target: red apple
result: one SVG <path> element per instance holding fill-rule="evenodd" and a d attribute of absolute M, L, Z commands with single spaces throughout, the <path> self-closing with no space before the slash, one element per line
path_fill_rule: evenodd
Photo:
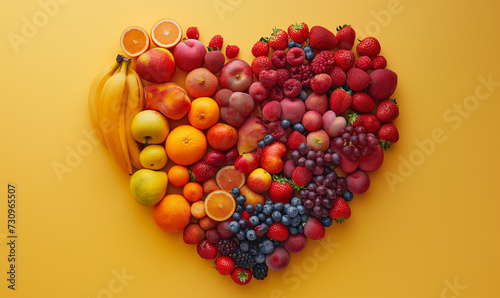
<path fill-rule="evenodd" d="M 178 67 L 182 70 L 188 72 L 196 68 L 202 67 L 204 63 L 204 57 L 207 51 L 204 44 L 198 40 L 192 39 L 187 40 L 179 43 L 175 46 L 174 51 L 174 57 Z"/>
<path fill-rule="evenodd" d="M 260 166 L 264 169 L 271 174 L 277 174 L 281 172 L 284 167 L 284 163 L 283 158 L 286 157 L 287 152 L 287 148 L 283 143 L 279 142 L 274 142 L 267 146 L 262 149 L 262 154 L 260 162 Z"/>
<path fill-rule="evenodd" d="M 238 156 L 238 157 L 234 163 L 234 168 L 242 173 L 247 174 L 258 168 L 260 161 L 259 157 L 256 153 L 250 152 L 248 153 L 244 153 Z"/>
<path fill-rule="evenodd" d="M 171 80 L 175 73 L 176 69 L 176 64 L 174 60 L 174 56 L 172 54 L 169 50 L 161 48 L 153 48 L 142 54 L 138 57 L 136 66 L 137 72 L 141 78 L 147 81 L 155 83 L 165 83 Z"/>
<path fill-rule="evenodd" d="M 240 59 L 234 59 L 225 64 L 223 68 L 221 69 L 219 77 L 219 83 L 221 88 L 225 88 L 229 89 L 234 92 L 238 91 L 242 92 L 248 90 L 253 81 L 253 74 L 250 65 L 246 62 Z"/>

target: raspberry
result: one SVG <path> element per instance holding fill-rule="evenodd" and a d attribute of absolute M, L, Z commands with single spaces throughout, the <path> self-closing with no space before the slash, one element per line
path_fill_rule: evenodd
<path fill-rule="evenodd" d="M 332 79 L 332 86 L 335 87 L 341 87 L 345 84 L 346 80 L 346 73 L 339 67 L 334 67 L 329 73 L 329 74 Z"/>
<path fill-rule="evenodd" d="M 295 79 L 290 79 L 286 81 L 283 87 L 284 93 L 286 97 L 295 98 L 299 95 L 302 89 L 302 85 L 301 82 Z"/>
<path fill-rule="evenodd" d="M 286 60 L 289 65 L 293 66 L 297 66 L 302 64 L 305 59 L 305 55 L 304 51 L 300 48 L 296 47 L 298 48 L 293 48 L 288 51 L 286 55 Z"/>
<path fill-rule="evenodd" d="M 273 69 L 266 71 L 262 71 L 259 75 L 259 81 L 266 87 L 271 87 L 275 85 L 277 83 L 278 79 L 278 75 L 275 70 L 271 70 Z"/>
<path fill-rule="evenodd" d="M 282 87 L 287 80 L 291 78 L 291 74 L 290 73 L 287 69 L 283 68 L 280 68 L 276 70 L 278 77 L 277 86 Z"/>
<path fill-rule="evenodd" d="M 273 66 L 277 68 L 281 68 L 285 67 L 287 63 L 286 58 L 287 55 L 285 51 L 281 50 L 275 50 L 271 56 L 271 59 Z"/>
<path fill-rule="evenodd" d="M 331 52 L 326 50 L 317 54 L 310 64 L 313 72 L 316 74 L 323 73 L 328 73 L 332 70 L 335 65 L 335 63 L 334 54 Z"/>
<path fill-rule="evenodd" d="M 355 62 L 355 67 L 363 70 L 366 71 L 372 68 L 372 60 L 367 56 L 360 56 Z"/>
<path fill-rule="evenodd" d="M 220 35 L 215 35 L 210 41 L 208 47 L 209 47 L 215 50 L 222 50 L 223 42 L 223 37 Z"/>
<path fill-rule="evenodd" d="M 239 47 L 235 45 L 227 45 L 226 48 L 226 54 L 227 58 L 231 59 L 236 57 L 239 53 Z"/>
<path fill-rule="evenodd" d="M 266 56 L 262 56 L 255 58 L 252 62 L 252 63 L 251 67 L 256 78 L 259 78 L 259 74 L 263 71 L 266 71 L 272 69 L 272 63 L 270 59 Z"/>
<path fill-rule="evenodd" d="M 290 127 L 285 129 L 281 125 L 281 121 L 274 121 L 268 124 L 268 131 L 270 135 L 272 135 L 274 140 L 279 142 L 286 143 L 287 139 L 288 139 L 292 132 L 292 131 Z"/>
<path fill-rule="evenodd" d="M 284 93 L 282 87 L 276 86 L 275 86 L 270 89 L 269 96 L 268 95 L 269 100 L 272 100 L 280 102 L 284 97 Z"/>
<path fill-rule="evenodd" d="M 310 65 L 303 65 L 305 64 L 298 66 L 294 66 L 290 68 L 291 78 L 297 80 L 301 82 L 303 88 L 308 87 L 309 87 L 312 76 L 313 78 L 313 73 Z"/>
<path fill-rule="evenodd" d="M 194 39 L 198 40 L 199 38 L 199 32 L 197 28 L 198 27 L 189 27 L 186 32 L 186 35 L 188 39 Z"/>
<path fill-rule="evenodd" d="M 387 62 L 385 58 L 386 57 L 380 56 L 376 56 L 372 61 L 372 69 L 374 70 L 379 69 L 383 69 L 387 66 Z"/>

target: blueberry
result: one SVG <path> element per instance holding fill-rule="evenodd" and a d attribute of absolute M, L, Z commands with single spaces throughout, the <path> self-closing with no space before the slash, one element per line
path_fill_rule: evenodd
<path fill-rule="evenodd" d="M 263 207 L 263 204 L 259 202 L 259 203 L 256 204 L 255 209 L 256 211 L 261 212 Z"/>
<path fill-rule="evenodd" d="M 233 187 L 232 191 L 231 189 L 231 194 L 235 197 L 239 196 L 240 192 L 240 189 L 237 187 Z"/>
<path fill-rule="evenodd" d="M 235 221 L 237 221 L 241 219 L 241 214 L 238 212 L 233 213 L 233 216 L 232 216 Z"/>
<path fill-rule="evenodd" d="M 265 204 L 268 205 L 272 205 L 275 203 L 270 199 L 266 199 Z"/>
<path fill-rule="evenodd" d="M 347 190 L 346 189 L 342 195 L 342 197 L 343 197 L 345 201 L 351 201 L 353 198 L 353 193 L 351 191 Z"/>
<path fill-rule="evenodd" d="M 240 229 L 239 223 L 235 220 L 229 223 L 228 228 L 229 232 L 233 233 L 237 233 Z"/>
<path fill-rule="evenodd" d="M 264 253 L 260 252 L 255 256 L 255 259 L 256 263 L 264 263 L 266 259 L 266 257 Z"/>
<path fill-rule="evenodd" d="M 259 221 L 261 222 L 265 222 L 266 218 L 266 215 L 262 213 L 259 213 L 258 216 Z"/>
<path fill-rule="evenodd" d="M 239 230 L 236 234 L 237 239 L 241 241 L 241 240 L 245 240 L 246 236 L 246 232 L 245 234 L 244 230 Z"/>
<path fill-rule="evenodd" d="M 300 198 L 296 197 L 293 197 L 291 201 L 291 205 L 296 207 L 301 204 L 301 202 Z"/>
<path fill-rule="evenodd" d="M 239 212 L 240 213 L 244 211 L 244 207 L 242 205 L 238 205 L 236 208 L 236 212 Z"/>
<path fill-rule="evenodd" d="M 306 214 L 302 214 L 301 217 L 301 221 L 303 222 L 307 222 L 308 219 L 308 215 Z"/>
<path fill-rule="evenodd" d="M 300 226 L 297 226 L 298 233 L 303 233 L 304 232 L 304 228 L 303 225 L 298 225 Z"/>
<path fill-rule="evenodd" d="M 238 195 L 236 199 L 236 200 L 239 205 L 243 205 L 245 203 L 246 199 L 247 198 L 243 195 Z"/>
<path fill-rule="evenodd" d="M 270 225 L 274 222 L 272 218 L 270 217 L 266 218 L 265 224 L 266 223 L 268 225 Z"/>
<path fill-rule="evenodd" d="M 271 216 L 272 220 L 275 222 L 277 222 L 281 221 L 282 216 L 281 212 L 277 211 L 274 211 Z"/>
<path fill-rule="evenodd" d="M 296 235 L 298 233 L 298 229 L 296 227 L 290 226 L 289 229 L 290 234 L 292 235 Z"/>
<path fill-rule="evenodd" d="M 254 209 L 254 206 L 252 204 L 248 204 L 245 206 L 245 210 L 249 213 L 253 213 Z"/>
<path fill-rule="evenodd" d="M 266 144 L 264 140 L 262 140 L 258 142 L 258 146 L 261 148 L 263 148 L 267 145 Z"/>
<path fill-rule="evenodd" d="M 303 51 L 306 53 L 309 52 L 313 52 L 313 50 L 311 46 L 309 45 L 303 47 Z"/>
<path fill-rule="evenodd" d="M 240 227 L 241 228 L 242 228 L 246 227 L 247 223 L 245 219 L 240 219 L 238 222 L 238 223 Z"/>
<path fill-rule="evenodd" d="M 291 221 L 291 220 L 290 216 L 286 215 L 283 215 L 281 219 L 282 224 L 285 225 L 290 225 Z"/>
<path fill-rule="evenodd" d="M 270 145 L 272 143 L 274 139 L 272 135 L 266 135 L 263 140 L 266 145 Z"/>
<path fill-rule="evenodd" d="M 248 242 L 246 241 L 241 241 L 239 246 L 242 251 L 244 252 L 248 252 L 248 251 L 250 248 L 250 246 Z"/>
<path fill-rule="evenodd" d="M 269 254 L 273 252 L 275 248 L 275 247 L 274 243 L 270 240 L 264 240 L 259 244 L 259 248 L 261 252 L 265 254 Z"/>
<path fill-rule="evenodd" d="M 293 207 L 290 207 L 286 209 L 285 208 L 285 213 L 292 218 L 297 216 L 299 214 L 297 208 L 292 206 Z"/>
<path fill-rule="evenodd" d="M 271 215 L 271 214 L 273 210 L 273 206 L 268 204 L 264 205 L 263 208 L 262 213 L 265 215 Z"/>
<path fill-rule="evenodd" d="M 294 41 L 289 41 L 288 44 L 288 48 L 292 48 L 297 47 L 301 48 L 301 44 L 298 43 Z"/>
<path fill-rule="evenodd" d="M 291 207 L 291 204 L 290 203 L 286 203 L 285 205 L 284 203 L 284 210 L 285 210 L 290 207 Z"/>
<path fill-rule="evenodd" d="M 333 221 L 331 217 L 323 217 L 321 220 L 321 224 L 325 227 L 330 227 L 332 225 Z"/>
<path fill-rule="evenodd" d="M 296 217 L 291 218 L 291 222 L 290 225 L 294 227 L 295 227 L 301 224 L 301 220 L 300 216 L 296 216 Z"/>
<path fill-rule="evenodd" d="M 281 127 L 285 129 L 290 127 L 291 124 L 289 120 L 285 119 L 281 121 Z"/>
<path fill-rule="evenodd" d="M 308 61 L 312 61 L 315 57 L 315 56 L 314 52 L 310 51 L 306 51 L 308 52 L 305 51 L 305 58 Z"/>
<path fill-rule="evenodd" d="M 277 211 L 283 211 L 284 207 L 284 204 L 280 202 L 279 202 L 275 204 L 274 205 L 273 209 Z"/>
<path fill-rule="evenodd" d="M 308 95 L 306 91 L 305 90 L 301 90 L 301 91 L 298 97 L 300 99 L 303 101 L 305 101 L 307 99 Z"/>
<path fill-rule="evenodd" d="M 251 216 L 249 219 L 249 223 L 254 226 L 258 225 L 260 222 L 259 218 L 258 217 L 254 215 L 255 216 Z"/>
<path fill-rule="evenodd" d="M 305 213 L 306 209 L 305 208 L 303 205 L 298 205 L 297 208 L 298 211 L 300 215 L 306 214 Z"/>
<path fill-rule="evenodd" d="M 246 233 L 246 237 L 249 241 L 253 241 L 256 240 L 257 236 L 256 232 L 253 230 L 248 230 Z"/>
<path fill-rule="evenodd" d="M 303 133 L 305 130 L 304 126 L 300 123 L 296 123 L 293 125 L 293 129 L 300 132 L 301 133 Z"/>

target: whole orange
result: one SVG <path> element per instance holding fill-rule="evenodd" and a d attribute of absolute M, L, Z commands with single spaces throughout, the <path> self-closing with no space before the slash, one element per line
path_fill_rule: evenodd
<path fill-rule="evenodd" d="M 219 119 L 220 111 L 219 106 L 216 101 L 208 97 L 200 97 L 192 101 L 190 110 L 188 112 L 188 120 L 191 125 L 199 129 L 206 129 L 217 123 Z"/>
<path fill-rule="evenodd" d="M 191 217 L 191 209 L 190 205 L 186 199 L 182 196 L 177 194 L 169 194 L 164 197 L 158 204 L 153 207 L 153 218 L 158 227 L 163 230 L 170 233 L 176 233 L 182 231 L 187 225 L 190 221 Z"/>
<path fill-rule="evenodd" d="M 179 165 L 190 165 L 202 159 L 206 152 L 207 148 L 207 141 L 205 135 L 201 130 L 189 125 L 180 125 L 173 129 L 168 136 L 165 143 L 166 152 L 170 160 Z"/>
<path fill-rule="evenodd" d="M 207 134 L 207 139 L 209 144 L 213 149 L 221 151 L 227 150 L 236 145 L 238 138 L 238 132 L 234 127 L 224 123 L 217 123 L 208 129 Z"/>

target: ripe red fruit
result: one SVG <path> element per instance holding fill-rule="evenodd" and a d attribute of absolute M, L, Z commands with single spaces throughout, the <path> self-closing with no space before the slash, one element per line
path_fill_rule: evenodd
<path fill-rule="evenodd" d="M 289 79 L 291 78 L 291 74 L 290 73 L 287 69 L 283 68 L 280 68 L 276 70 L 276 71 L 278 75 L 278 79 L 277 84 L 279 87 L 283 87 L 284 83 Z"/>
<path fill-rule="evenodd" d="M 305 186 L 312 180 L 313 176 L 313 172 L 303 166 L 298 166 L 293 170 L 292 175 L 292 180 L 296 186 L 300 187 Z"/>
<path fill-rule="evenodd" d="M 321 51 L 324 50 L 330 50 L 338 46 L 338 42 L 334 34 L 329 30 L 321 26 L 315 26 L 311 28 L 309 35 L 309 42 L 311 47 L 315 50 Z"/>
<path fill-rule="evenodd" d="M 288 36 L 287 32 L 281 29 L 279 29 L 275 27 L 269 39 L 268 43 L 270 47 L 274 50 L 283 50 L 287 48 L 288 44 Z"/>
<path fill-rule="evenodd" d="M 380 53 L 381 49 L 380 43 L 379 42 L 376 38 L 372 37 L 366 37 L 356 46 L 356 50 L 359 56 L 368 56 L 373 59 L 374 58 Z"/>
<path fill-rule="evenodd" d="M 230 256 L 219 256 L 214 262 L 216 270 L 222 275 L 228 275 L 232 273 L 235 267 L 235 263 Z"/>
<path fill-rule="evenodd" d="M 250 270 L 245 268 L 237 267 L 232 271 L 230 275 L 233 281 L 237 283 L 239 285 L 244 285 L 248 284 L 251 280 L 252 278 L 252 274 Z"/>
<path fill-rule="evenodd" d="M 354 44 L 356 35 L 354 29 L 349 25 L 338 26 L 336 37 L 338 41 L 340 49 L 344 49 L 351 50 Z"/>
<path fill-rule="evenodd" d="M 297 234 L 293 235 L 290 235 L 286 241 L 285 239 L 284 246 L 284 247 L 288 252 L 293 253 L 297 253 L 303 250 L 305 247 L 307 243 L 307 238 L 302 234 Z"/>
<path fill-rule="evenodd" d="M 293 131 L 290 135 L 286 143 L 287 148 L 288 148 L 291 150 L 297 150 L 299 145 L 303 143 L 307 143 L 307 140 L 305 136 L 299 132 L 297 131 Z"/>
<path fill-rule="evenodd" d="M 301 48 L 295 47 L 289 50 L 286 55 L 286 60 L 289 65 L 293 66 L 297 66 L 302 64 L 305 59 L 305 55 L 304 51 Z"/>
<path fill-rule="evenodd" d="M 304 22 L 298 23 L 296 22 L 295 24 L 291 24 L 287 29 L 290 39 L 300 44 L 304 43 L 307 39 L 309 35 L 309 30 L 308 26 Z"/>
<path fill-rule="evenodd" d="M 389 148 L 391 144 L 396 143 L 399 139 L 399 134 L 396 126 L 392 123 L 386 123 L 382 125 L 383 126 L 379 129 L 378 134 L 379 140 L 381 141 L 381 145 L 383 149 L 387 149 Z"/>
<path fill-rule="evenodd" d="M 272 70 L 263 71 L 260 73 L 258 77 L 263 86 L 267 87 L 271 87 L 275 85 L 277 83 L 278 79 L 278 75 L 275 70 L 271 69 Z"/>
<path fill-rule="evenodd" d="M 285 96 L 291 98 L 296 98 L 300 93 L 302 89 L 302 85 L 301 82 L 295 79 L 289 79 L 284 83 L 283 88 Z"/>
<path fill-rule="evenodd" d="M 395 100 L 384 100 L 379 103 L 379 104 L 377 108 L 376 113 L 377 116 L 381 122 L 391 122 L 395 120 L 399 115 L 399 108 Z"/>
<path fill-rule="evenodd" d="M 345 200 L 341 197 L 337 197 L 333 202 L 333 206 L 331 210 L 330 208 L 329 215 L 330 219 L 331 218 L 338 223 L 342 223 L 345 220 L 349 218 L 351 214 L 351 210 L 349 206 Z"/>
<path fill-rule="evenodd" d="M 257 41 L 252 48 L 252 53 L 255 57 L 266 56 L 268 55 L 269 51 L 269 47 L 268 43 L 264 41 L 265 40 L 261 38 L 261 40 Z"/>
<path fill-rule="evenodd" d="M 370 84 L 371 80 L 370 81 L 370 76 L 364 71 L 360 69 L 356 68 L 351 68 L 347 73 L 347 84 L 350 89 L 354 91 L 362 91 L 367 88 Z"/>
<path fill-rule="evenodd" d="M 352 100 L 351 109 L 356 112 L 359 113 L 368 113 L 372 111 L 375 107 L 375 103 L 373 99 L 365 92 L 355 92 L 352 96 Z"/>
<path fill-rule="evenodd" d="M 350 50 L 346 50 L 343 49 L 339 50 L 334 53 L 334 57 L 336 66 L 340 67 L 343 71 L 347 72 L 348 70 L 352 68 L 355 62 L 355 56 Z"/>
<path fill-rule="evenodd" d="M 334 68 L 329 71 L 329 74 L 332 79 L 332 86 L 335 87 L 341 87 L 345 84 L 346 80 L 346 73 L 339 67 L 332 67 Z"/>
<path fill-rule="evenodd" d="M 352 113 L 354 114 L 349 115 L 350 121 L 354 127 L 360 126 L 361 125 L 365 127 L 367 133 L 371 133 L 376 134 L 380 128 L 381 127 L 381 123 L 379 119 L 378 119 L 376 115 L 370 113 L 360 114 Z"/>
<path fill-rule="evenodd" d="M 287 64 L 286 58 L 287 54 L 285 51 L 281 50 L 277 50 L 273 52 L 271 56 L 271 60 L 274 67 L 278 68 L 282 68 L 286 66 Z"/>
<path fill-rule="evenodd" d="M 345 112 L 351 105 L 352 101 L 352 98 L 350 94 L 340 87 L 339 89 L 335 89 L 330 96 L 330 109 L 334 111 L 337 114 L 341 114 Z"/>
<path fill-rule="evenodd" d="M 284 178 L 275 178 L 271 184 L 270 189 L 269 187 L 268 193 L 270 198 L 274 203 L 281 202 L 284 204 L 289 203 L 293 197 L 294 191 L 292 186 L 288 179 Z"/>
<path fill-rule="evenodd" d="M 198 27 L 189 27 L 186 32 L 186 37 L 189 39 L 194 39 L 198 40 L 199 38 L 199 32 L 197 28 Z"/>
<path fill-rule="evenodd" d="M 318 53 L 310 63 L 312 70 L 315 74 L 324 73 L 329 73 L 335 66 L 335 62 L 334 53 L 325 50 Z"/>
<path fill-rule="evenodd" d="M 346 179 L 347 183 L 347 187 L 352 193 L 357 194 L 361 194 L 367 191 L 370 185 L 370 180 L 368 175 L 365 171 L 361 170 L 357 170 L 347 175 Z M 343 214 L 342 213 L 343 217 L 348 218 Z M 335 203 L 334 206 L 332 209 L 335 208 Z M 334 218 L 333 216 L 332 219 Z"/>
<path fill-rule="evenodd" d="M 360 56 L 355 62 L 355 67 L 363 70 L 366 71 L 370 70 L 372 67 L 372 60 L 367 56 Z"/>
<path fill-rule="evenodd" d="M 210 260 L 213 259 L 217 256 L 217 252 L 216 245 L 210 243 L 207 239 L 203 239 L 197 246 L 197 251 L 201 258 L 208 259 Z"/>
<path fill-rule="evenodd" d="M 263 71 L 271 70 L 273 66 L 271 60 L 266 56 L 259 56 L 252 61 L 251 67 L 254 74 L 257 79 L 259 78 L 259 74 Z"/>
<path fill-rule="evenodd" d="M 288 238 L 289 234 L 289 231 L 287 226 L 280 222 L 275 222 L 270 225 L 268 230 L 267 235 L 269 239 L 279 241 L 284 241 Z"/>
<path fill-rule="evenodd" d="M 304 228 L 304 235 L 309 238 L 314 240 L 318 240 L 323 238 L 325 235 L 325 228 L 317 218 L 312 217 L 305 223 Z"/>
<path fill-rule="evenodd" d="M 238 46 L 234 45 L 227 45 L 226 48 L 226 54 L 227 58 L 231 59 L 237 57 L 238 53 L 239 55 L 239 50 L 240 50 Z"/>
<path fill-rule="evenodd" d="M 385 57 L 381 56 L 376 56 L 372 61 L 372 69 L 374 70 L 378 69 L 382 69 L 386 68 L 387 64 Z"/>
<path fill-rule="evenodd" d="M 207 69 L 214 74 L 219 72 L 222 68 L 224 66 L 225 60 L 224 54 L 222 52 L 215 50 L 210 50 L 205 54 L 204 61 Z"/>
<path fill-rule="evenodd" d="M 209 42 L 209 43 L 208 47 L 213 49 L 214 50 L 221 51 L 223 46 L 223 37 L 220 35 L 216 35 L 212 37 L 212 38 Z"/>
<path fill-rule="evenodd" d="M 191 176 L 194 181 L 199 182 L 203 182 L 207 180 L 216 174 L 218 170 L 218 166 L 216 166 L 209 164 L 206 160 L 202 160 L 197 162 L 191 167 Z"/>

